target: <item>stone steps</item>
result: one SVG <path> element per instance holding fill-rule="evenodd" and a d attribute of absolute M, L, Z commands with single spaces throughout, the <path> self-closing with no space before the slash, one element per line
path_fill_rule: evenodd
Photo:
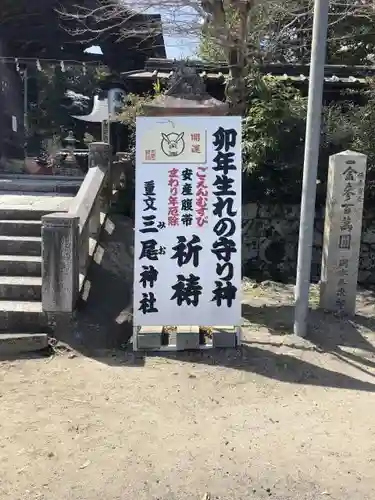
<path fill-rule="evenodd" d="M 10 276 L 0 276 L 0 300 L 14 300 L 37 301 L 41 301 L 42 280 L 41 277 Z"/>
<path fill-rule="evenodd" d="M 15 301 L 0 300 L 0 333 L 17 333 L 22 332 L 35 333 L 43 332 L 47 335 L 48 327 L 47 317 L 43 311 L 41 302 L 33 301 L 27 301 L 13 300 Z"/>
<path fill-rule="evenodd" d="M 44 349 L 48 344 L 48 323 L 46 314 L 42 311 L 41 295 L 42 289 L 41 266 L 41 216 L 51 211 L 43 210 L 28 210 L 24 207 L 10 208 L 0 209 L 0 356 L 12 356 L 22 353 Z"/>
<path fill-rule="evenodd" d="M 76 195 L 82 182 L 82 178 L 75 178 L 71 179 L 66 177 L 55 178 L 54 176 L 37 176 L 40 178 L 34 178 L 34 176 L 11 176 L 5 177 L 1 175 L 0 178 L 0 191 L 14 193 L 45 193 L 70 194 L 74 197 Z"/>
<path fill-rule="evenodd" d="M 0 220 L 0 235 L 5 236 L 37 236 L 37 237 L 41 235 L 41 220 L 31 220 L 27 221 L 21 220 L 12 220 L 6 219 L 4 220 Z"/>
<path fill-rule="evenodd" d="M 41 254 L 41 237 L 19 236 L 0 236 L 0 255 L 17 255 L 40 256 Z"/>
<path fill-rule="evenodd" d="M 0 220 L 23 221 L 41 221 L 41 218 L 51 212 L 51 210 L 39 209 L 34 209 L 30 210 L 27 206 L 18 205 L 20 206 L 14 206 L 0 207 Z"/>
<path fill-rule="evenodd" d="M 41 256 L 5 255 L 0 255 L 0 276 L 32 276 L 41 277 Z"/>
<path fill-rule="evenodd" d="M 20 195 L 15 196 L 0 192 L 0 358 L 4 356 L 13 356 L 21 353 L 40 350 L 48 346 L 48 317 L 42 310 L 41 296 L 42 288 L 41 229 L 41 217 L 52 212 L 66 209 L 71 199 L 67 197 L 59 197 L 53 193 L 48 196 L 41 194 L 36 196 Z"/>
<path fill-rule="evenodd" d="M 34 174 L 20 173 L 16 174 L 12 173 L 0 173 L 0 180 L 23 180 L 27 179 L 31 181 L 52 181 L 50 180 L 59 181 L 69 181 L 67 182 L 75 181 L 83 182 L 85 175 L 83 174 L 79 176 L 70 176 L 68 177 L 64 175 L 55 175 L 48 177 L 44 174 Z"/>
<path fill-rule="evenodd" d="M 0 357 L 18 356 L 19 354 L 37 351 L 39 351 L 48 347 L 48 335 L 44 333 L 40 334 L 36 333 L 31 334 L 19 333 L 8 334 L 6 333 L 0 333 Z"/>

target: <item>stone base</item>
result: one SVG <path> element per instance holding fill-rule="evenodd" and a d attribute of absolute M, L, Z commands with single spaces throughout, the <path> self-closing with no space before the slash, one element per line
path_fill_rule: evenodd
<path fill-rule="evenodd" d="M 162 333 L 163 327 L 153 326 L 146 327 L 141 327 L 137 335 L 137 349 L 160 349 L 162 342 Z"/>
<path fill-rule="evenodd" d="M 320 287 L 320 298 L 319 307 L 325 311 L 338 314 L 352 317 L 355 316 L 356 304 L 356 299 L 357 287 L 354 283 L 352 287 L 348 288 L 345 298 L 342 302 L 338 301 L 337 292 L 338 287 L 337 282 L 332 272 L 331 281 L 327 282 L 321 280 Z"/>
<path fill-rule="evenodd" d="M 214 326 L 212 332 L 213 348 L 235 348 L 238 344 L 238 328 L 231 326 Z"/>
<path fill-rule="evenodd" d="M 199 349 L 199 326 L 177 326 L 177 331 L 171 334 L 169 342 L 170 345 L 176 345 L 176 350 Z"/>
<path fill-rule="evenodd" d="M 205 342 L 198 326 L 178 326 L 176 330 L 163 335 L 163 327 L 159 326 L 144 326 L 139 329 L 138 333 L 134 333 L 135 337 L 134 348 L 136 350 L 184 351 L 185 350 L 194 350 L 218 348 L 234 348 L 240 345 L 239 328 L 234 326 L 216 326 L 212 328 L 212 342 Z"/>

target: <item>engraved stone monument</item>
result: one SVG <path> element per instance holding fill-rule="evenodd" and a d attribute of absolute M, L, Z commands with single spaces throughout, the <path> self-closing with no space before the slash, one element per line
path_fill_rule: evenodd
<path fill-rule="evenodd" d="M 367 159 L 366 155 L 350 151 L 346 151 L 330 157 L 328 177 L 322 264 L 320 292 L 320 308 L 349 315 L 355 315 L 355 308 L 358 272 L 362 224 L 363 204 Z"/>

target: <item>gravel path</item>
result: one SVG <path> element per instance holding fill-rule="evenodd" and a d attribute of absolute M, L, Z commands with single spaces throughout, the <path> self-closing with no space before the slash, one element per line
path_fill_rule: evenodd
<path fill-rule="evenodd" d="M 268 498 L 280 500 L 373 500 L 375 496 L 375 425 L 372 410 L 375 404 L 375 336 L 372 320 L 373 301 L 371 293 L 362 293 L 359 298 L 359 314 L 354 323 L 317 312 L 312 315 L 311 340 L 298 339 L 289 333 L 292 316 L 292 288 L 268 282 L 260 286 L 247 282 L 244 286 L 244 344 L 242 349 L 224 352 L 184 353 L 179 355 L 136 357 L 129 350 L 96 352 L 93 357 L 67 352 L 53 357 L 0 363 L 0 499 L 37 500 L 147 500 L 262 500 Z M 312 290 L 312 303 L 316 302 L 316 289 Z"/>

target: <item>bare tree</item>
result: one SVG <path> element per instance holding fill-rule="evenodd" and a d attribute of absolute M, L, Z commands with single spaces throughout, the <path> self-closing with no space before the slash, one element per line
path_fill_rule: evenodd
<path fill-rule="evenodd" d="M 266 54 L 277 54 L 281 46 L 295 45 L 301 43 L 304 31 L 312 30 L 306 23 L 313 8 L 314 0 L 96 0 L 96 8 L 91 8 L 77 4 L 72 10 L 61 10 L 61 16 L 74 36 L 85 36 L 93 42 L 107 32 L 116 32 L 119 39 L 128 38 L 139 41 L 150 37 L 154 39 L 162 33 L 177 39 L 198 39 L 203 32 L 221 52 L 229 68 L 226 96 L 230 104 L 237 112 L 241 112 L 245 106 L 246 80 L 249 69 L 264 59 Z M 332 22 L 337 22 L 344 16 L 368 16 L 374 13 L 374 0 L 332 0 L 339 8 Z M 155 13 L 161 13 L 163 20 L 162 27 Z"/>
<path fill-rule="evenodd" d="M 372 60 L 368 56 L 375 51 L 375 13 L 373 0 L 331 0 L 329 7 L 328 40 L 327 49 L 327 61 L 334 64 L 368 64 Z M 309 63 L 313 24 L 313 14 L 314 0 L 288 0 L 283 4 L 279 4 L 276 9 L 268 11 L 267 16 L 269 21 L 264 39 L 266 42 L 263 46 L 265 59 L 284 62 L 292 62 Z"/>
<path fill-rule="evenodd" d="M 106 32 L 112 32 L 116 30 L 119 38 L 144 39 L 148 37 L 154 38 L 159 32 L 170 36 L 177 40 L 183 38 L 197 40 L 204 26 L 208 27 L 218 46 L 222 47 L 225 53 L 230 72 L 227 88 L 227 98 L 231 105 L 236 108 L 244 102 L 245 79 L 248 62 L 248 41 L 251 31 L 252 13 L 259 0 L 136 0 L 132 1 L 104 0 L 98 0 L 96 8 L 88 8 L 77 4 L 74 9 L 66 10 L 61 10 L 61 17 L 72 34 L 80 37 L 84 35 L 94 42 Z M 152 14 L 160 12 L 163 18 L 162 26 L 157 22 Z"/>

